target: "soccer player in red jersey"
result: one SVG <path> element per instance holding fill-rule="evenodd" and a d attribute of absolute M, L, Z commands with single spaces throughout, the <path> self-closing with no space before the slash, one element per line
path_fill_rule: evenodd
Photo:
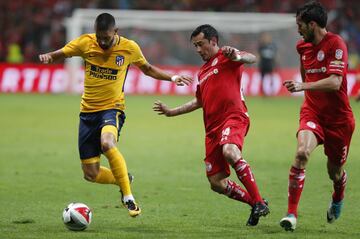
<path fill-rule="evenodd" d="M 249 128 L 249 117 L 241 90 L 241 79 L 244 63 L 249 64 L 254 63 L 256 59 L 254 55 L 243 51 L 239 51 L 233 47 L 225 46 L 221 48 L 218 45 L 218 34 L 215 28 L 207 24 L 198 27 L 194 30 L 191 36 L 191 40 L 197 52 L 205 62 L 198 74 L 198 84 L 195 98 L 189 102 L 175 108 L 171 109 L 165 104 L 159 101 L 155 101 L 153 109 L 159 113 L 169 117 L 184 114 L 195 110 L 199 108 L 203 108 L 203 117 L 205 126 L 206 134 L 205 142 L 206 146 L 206 152 L 205 163 L 207 176 L 212 190 L 233 199 L 246 203 L 252 207 L 251 213 L 247 223 L 248 227 L 257 225 L 260 217 L 265 216 L 269 213 L 269 208 L 260 195 L 255 179 L 249 165 L 244 159 L 241 152 L 245 135 L 246 135 Z M 245 189 L 229 178 L 230 170 L 229 164 L 235 171 L 238 178 L 244 186 Z"/>
<path fill-rule="evenodd" d="M 297 50 L 300 56 L 302 82 L 290 81 L 285 81 L 284 86 L 291 92 L 304 91 L 305 97 L 300 114 L 300 124 L 297 134 L 297 151 L 289 175 L 288 198 L 288 207 L 287 216 L 280 220 L 280 224 L 284 229 L 292 231 L 296 228 L 297 218 L 297 209 L 305 179 L 305 168 L 312 151 L 320 144 L 324 144 L 324 152 L 327 157 L 327 169 L 329 177 L 333 182 L 333 195 L 327 213 L 327 221 L 331 223 L 338 219 L 342 209 L 347 176 L 343 167 L 346 161 L 353 132 L 356 125 L 347 95 L 347 81 L 346 77 L 348 64 L 348 55 L 345 43 L 341 37 L 326 30 L 327 16 L 326 9 L 319 3 L 314 1 L 306 4 L 297 10 L 296 19 L 299 34 L 304 38 L 297 43 Z"/>

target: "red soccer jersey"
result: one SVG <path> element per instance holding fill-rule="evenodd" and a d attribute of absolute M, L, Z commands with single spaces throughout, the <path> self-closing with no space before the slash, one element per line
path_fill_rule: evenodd
<path fill-rule="evenodd" d="M 328 77 L 332 74 L 336 74 L 343 77 L 342 83 L 340 89 L 336 91 L 320 91 L 316 90 L 312 91 L 305 91 L 305 99 L 301 111 L 302 114 L 315 114 L 318 118 L 320 122 L 329 123 L 343 123 L 354 117 L 349 103 L 347 92 L 347 81 L 346 77 L 348 64 L 348 55 L 346 46 L 341 37 L 335 34 L 328 32 L 318 45 L 314 45 L 311 43 L 306 43 L 302 40 L 297 43 L 297 50 L 300 56 L 301 63 L 303 66 L 305 73 L 305 82 L 314 82 Z"/>
<path fill-rule="evenodd" d="M 203 65 L 200 69 L 198 76 L 199 83 L 197 87 L 196 96 L 203 108 L 203 116 L 206 132 L 208 134 L 216 130 L 226 122 L 230 123 L 234 120 L 235 122 L 239 120 L 248 120 L 247 110 L 241 88 L 241 79 L 243 68 L 242 63 L 233 61 L 224 56 L 220 49 L 219 52 Z"/>

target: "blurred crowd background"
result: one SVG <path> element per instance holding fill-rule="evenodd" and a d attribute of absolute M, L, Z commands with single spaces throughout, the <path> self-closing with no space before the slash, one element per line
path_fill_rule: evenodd
<path fill-rule="evenodd" d="M 0 0 L 0 62 L 17 63 L 25 63 L 38 62 L 37 55 L 41 53 L 61 48 L 66 42 L 66 29 L 64 25 L 64 18 L 71 16 L 74 8 L 128 9 L 135 10 L 162 10 L 193 11 L 238 12 L 283 13 L 295 13 L 296 9 L 306 1 L 296 0 L 179 0 L 175 1 L 167 0 L 79 0 Z M 320 2 L 328 9 L 329 21 L 328 30 L 340 34 L 346 41 L 349 52 L 350 69 L 360 68 L 360 0 L 321 0 Z M 189 36 L 181 32 L 173 32 L 169 37 L 173 45 L 177 45 L 177 52 L 169 52 L 161 51 L 162 43 L 157 40 L 156 34 L 149 34 L 145 31 L 119 33 L 133 39 L 139 43 L 146 57 L 151 63 L 172 65 L 181 64 L 196 64 L 196 62 L 185 62 L 180 59 L 182 44 L 189 44 Z M 259 39 L 252 39 L 253 45 L 248 50 L 253 52 L 258 50 Z M 289 49 L 283 49 L 281 45 L 277 45 L 279 54 L 289 52 Z M 146 42 L 158 42 L 157 47 Z M 292 49 L 291 54 L 295 54 L 295 44 Z M 285 65 L 286 59 L 282 59 Z M 294 18 L 294 29 L 296 27 Z M 224 39 L 229 40 L 232 44 L 231 39 Z"/>

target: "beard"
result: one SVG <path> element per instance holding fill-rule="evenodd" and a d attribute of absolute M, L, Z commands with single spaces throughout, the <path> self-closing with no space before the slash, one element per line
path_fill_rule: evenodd
<path fill-rule="evenodd" d="M 103 50 L 107 50 L 113 46 L 114 41 L 115 37 L 113 37 L 110 42 L 109 44 L 99 44 L 99 45 Z"/>
<path fill-rule="evenodd" d="M 308 42 L 313 42 L 315 38 L 314 31 L 308 31 L 307 33 L 303 35 L 304 39 L 304 41 L 310 43 Z"/>
<path fill-rule="evenodd" d="M 109 45 L 100 45 L 100 47 L 104 50 L 106 50 L 110 48 Z"/>

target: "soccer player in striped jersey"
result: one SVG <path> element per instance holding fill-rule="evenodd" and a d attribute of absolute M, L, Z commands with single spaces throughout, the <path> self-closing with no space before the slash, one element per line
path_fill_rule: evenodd
<path fill-rule="evenodd" d="M 327 220 L 330 224 L 339 218 L 344 200 L 344 193 L 347 179 L 347 175 L 344 166 L 348 155 L 351 139 L 355 125 L 354 117 L 349 102 L 347 92 L 347 81 L 348 55 L 346 45 L 341 37 L 326 30 L 327 16 L 326 9 L 318 2 L 314 1 L 306 4 L 297 10 L 296 19 L 299 34 L 304 38 L 297 43 L 297 50 L 300 56 L 300 67 L 302 82 L 290 81 L 285 81 L 284 86 L 291 92 L 297 92 L 304 91 L 305 97 L 300 113 L 300 124 L 297 134 L 297 149 L 294 161 L 289 172 L 288 201 L 288 208 L 287 215 L 281 219 L 280 224 L 285 230 L 293 231 L 296 227 L 298 214 L 297 210 L 305 179 L 305 169 L 311 153 L 318 145 L 324 144 L 324 152 L 327 157 L 327 169 L 329 177 L 333 184 L 333 192 L 327 214 Z"/>
<path fill-rule="evenodd" d="M 85 73 L 84 90 L 81 103 L 78 145 L 84 178 L 89 181 L 104 184 L 115 184 L 119 186 L 122 194 L 121 200 L 128 211 L 130 216 L 134 217 L 142 213 L 131 191 L 125 159 L 116 146 L 120 132 L 125 120 L 125 110 L 124 87 L 128 69 L 131 64 L 135 65 L 145 74 L 156 79 L 175 82 L 179 86 L 191 84 L 192 79 L 186 76 L 172 76 L 147 62 L 136 42 L 118 35 L 114 17 L 106 12 L 97 16 L 95 23 L 95 33 L 82 35 L 65 45 L 62 49 L 39 55 L 40 62 L 49 63 L 69 57 L 78 56 L 83 57 L 85 64 Z M 111 168 L 100 166 L 100 154 L 105 154 Z"/>
<path fill-rule="evenodd" d="M 232 199 L 246 203 L 251 207 L 251 211 L 250 216 L 247 222 L 247 226 L 257 226 L 260 216 L 266 216 L 269 212 L 267 202 L 263 200 L 260 194 L 253 174 L 248 163 L 244 158 L 242 154 L 242 150 L 244 139 L 248 131 L 250 124 L 249 116 L 241 88 L 241 78 L 244 64 L 253 64 L 257 58 L 252 54 L 244 51 L 240 51 L 233 47 L 225 46 L 220 48 L 218 44 L 218 35 L 217 30 L 210 25 L 206 24 L 200 26 L 194 30 L 191 36 L 191 40 L 197 52 L 205 62 L 198 74 L 198 84 L 195 98 L 189 102 L 175 108 L 170 109 L 167 105 L 159 101 L 155 102 L 153 109 L 160 114 L 163 114 L 169 117 L 188 113 L 197 109 L 202 108 L 206 134 L 205 141 L 206 152 L 205 161 L 206 173 L 212 190 L 218 193 L 223 194 Z M 234 170 L 239 180 L 243 184 L 245 188 L 229 178 L 230 174 L 230 165 Z"/>

